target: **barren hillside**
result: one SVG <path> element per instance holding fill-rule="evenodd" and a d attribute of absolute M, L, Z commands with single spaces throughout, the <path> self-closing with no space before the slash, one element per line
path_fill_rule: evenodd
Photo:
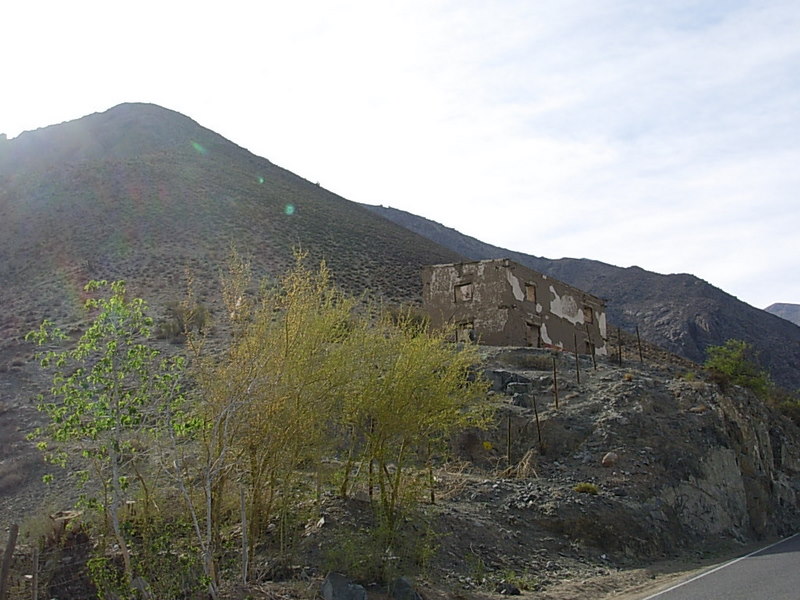
<path fill-rule="evenodd" d="M 220 270 L 232 246 L 251 258 L 258 276 L 276 276 L 288 265 L 295 247 L 309 251 L 313 259 L 325 259 L 343 286 L 357 293 L 367 289 L 375 296 L 398 301 L 418 298 L 420 267 L 427 263 L 458 260 L 461 256 L 380 217 L 241 148 L 179 114 L 153 105 L 127 104 L 75 121 L 22 134 L 0 146 L 0 313 L 0 340 L 16 340 L 45 317 L 68 321 L 78 318 L 82 286 L 90 279 L 127 279 L 130 287 L 157 307 L 185 295 L 187 274 L 193 278 L 201 298 L 214 308 Z"/>

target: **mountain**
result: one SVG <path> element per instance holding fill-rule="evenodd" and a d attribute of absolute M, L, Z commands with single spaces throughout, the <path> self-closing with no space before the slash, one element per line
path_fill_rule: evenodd
<path fill-rule="evenodd" d="M 800 388 L 800 327 L 763 310 L 756 309 L 693 275 L 685 274 L 662 275 L 636 267 L 622 268 L 593 260 L 568 258 L 550 259 L 519 253 L 487 244 L 430 220 L 392 208 L 365 205 L 370 210 L 429 239 L 473 260 L 505 257 L 607 299 L 609 319 L 616 325 L 633 332 L 638 325 L 642 337 L 675 353 L 698 362 L 704 361 L 707 346 L 723 344 L 727 339 L 744 339 L 755 347 L 762 365 L 767 368 L 776 382 L 791 389 Z"/>
<path fill-rule="evenodd" d="M 82 318 L 83 284 L 90 279 L 126 279 L 132 292 L 149 300 L 157 312 L 185 295 L 189 279 L 199 299 L 214 311 L 219 309 L 219 273 L 232 246 L 250 257 L 258 277 L 275 277 L 291 263 L 294 249 L 306 249 L 313 261 L 325 258 L 339 284 L 353 292 L 368 290 L 375 298 L 396 302 L 419 300 L 419 269 L 426 264 L 505 256 L 608 299 L 611 322 L 633 331 L 637 325 L 645 338 L 693 360 L 703 360 L 705 347 L 733 338 L 746 339 L 755 345 L 774 378 L 783 385 L 800 388 L 800 328 L 774 315 L 753 308 L 692 275 L 659 275 L 634 267 L 624 269 L 588 259 L 547 259 L 496 248 L 410 213 L 355 204 L 253 154 L 181 114 L 151 104 L 123 104 L 102 113 L 24 133 L 13 139 L 0 139 L 0 315 L 0 346 L 14 343 L 47 316 L 70 328 Z"/>
<path fill-rule="evenodd" d="M 765 311 L 778 316 L 791 322 L 797 325 L 800 325 L 800 305 L 788 303 L 775 303 L 764 309 Z"/>
<path fill-rule="evenodd" d="M 419 269 L 427 263 L 460 261 L 463 257 L 253 154 L 178 113 L 150 104 L 122 104 L 102 113 L 21 134 L 17 138 L 0 141 L 0 344 L 17 339 L 47 316 L 67 325 L 81 318 L 82 286 L 90 279 L 126 279 L 131 290 L 158 307 L 185 296 L 187 279 L 191 277 L 200 300 L 219 307 L 219 273 L 232 246 L 250 257 L 257 276 L 277 276 L 291 263 L 296 247 L 306 250 L 313 261 L 325 258 L 339 284 L 352 291 L 370 290 L 376 297 L 397 301 L 415 300 L 419 295 Z"/>

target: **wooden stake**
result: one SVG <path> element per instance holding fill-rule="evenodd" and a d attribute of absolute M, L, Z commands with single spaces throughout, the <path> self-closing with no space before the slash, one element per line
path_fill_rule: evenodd
<path fill-rule="evenodd" d="M 40 555 L 40 547 L 41 541 L 37 541 L 37 542 L 33 549 L 32 564 L 33 562 L 32 575 L 32 600 L 38 600 L 38 587 L 39 577 Z"/>
<path fill-rule="evenodd" d="M 435 480 L 433 472 L 432 451 L 432 445 L 430 440 L 428 440 L 427 447 L 427 455 L 428 477 L 429 491 L 430 501 L 431 505 L 434 505 L 436 500 L 435 493 Z"/>
<path fill-rule="evenodd" d="M 368 493 L 371 504 L 373 500 L 373 487 L 374 483 L 373 476 L 374 478 L 373 471 L 373 460 L 371 457 L 369 461 L 368 482 Z"/>
<path fill-rule="evenodd" d="M 17 538 L 19 528 L 17 524 L 11 524 L 9 532 L 9 536 L 5 552 L 3 556 L 2 565 L 0 568 L 0 600 L 6 600 L 8 597 L 8 581 L 10 569 Z"/>
<path fill-rule="evenodd" d="M 512 432 L 511 415 L 509 414 L 507 418 L 507 462 L 510 467 L 511 464 Z"/>
<path fill-rule="evenodd" d="M 245 491 L 244 486 L 240 484 L 240 505 L 242 536 L 241 545 L 242 559 L 241 570 L 242 584 L 247 586 L 249 567 L 249 554 L 248 550 L 249 546 L 248 535 L 248 528 L 246 504 Z"/>
<path fill-rule="evenodd" d="M 640 363 L 643 364 L 643 356 L 642 345 L 638 326 L 637 324 L 636 328 L 636 332 L 638 348 Z"/>
<path fill-rule="evenodd" d="M 552 357 L 553 363 L 553 379 L 555 407 L 557 409 L 559 408 L 558 387 L 557 370 L 556 357 L 554 356 Z"/>
<path fill-rule="evenodd" d="M 544 452 L 544 447 L 543 443 L 537 406 L 536 399 L 535 395 L 532 394 L 532 399 L 535 417 L 535 422 L 536 422 L 540 453 L 543 454 Z"/>

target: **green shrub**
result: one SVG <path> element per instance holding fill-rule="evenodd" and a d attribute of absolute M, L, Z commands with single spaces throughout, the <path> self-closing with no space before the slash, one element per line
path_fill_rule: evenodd
<path fill-rule="evenodd" d="M 587 482 L 580 482 L 572 489 L 576 492 L 581 493 L 585 493 L 593 495 L 597 495 L 599 491 L 597 485 Z"/>
<path fill-rule="evenodd" d="M 769 399 L 769 404 L 774 408 L 792 420 L 796 424 L 800 427 L 800 393 L 793 393 L 776 387 L 771 391 Z"/>
<path fill-rule="evenodd" d="M 541 581 L 536 575 L 528 572 L 516 572 L 507 568 L 501 574 L 501 581 L 517 587 L 520 591 L 534 591 Z"/>
<path fill-rule="evenodd" d="M 723 346 L 710 346 L 707 350 L 707 359 L 704 364 L 705 369 L 709 372 L 711 379 L 724 389 L 730 385 L 738 385 L 751 390 L 758 396 L 763 399 L 767 397 L 772 387 L 768 374 L 758 366 L 753 348 L 744 341 L 731 339 L 726 341 Z"/>
<path fill-rule="evenodd" d="M 326 570 L 340 572 L 358 581 L 366 583 L 387 583 L 404 574 L 424 572 L 437 550 L 436 535 L 430 527 L 421 519 L 419 514 L 409 514 L 408 521 L 400 531 L 389 530 L 384 520 L 379 519 L 371 526 L 338 533 L 324 556 L 324 565 Z"/>

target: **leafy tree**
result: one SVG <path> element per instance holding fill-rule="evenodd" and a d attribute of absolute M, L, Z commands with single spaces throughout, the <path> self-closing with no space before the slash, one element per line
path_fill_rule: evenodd
<path fill-rule="evenodd" d="M 403 513 L 417 502 L 413 484 L 421 467 L 431 468 L 434 452 L 439 451 L 454 430 L 483 422 L 485 414 L 476 408 L 486 392 L 486 383 L 472 371 L 478 359 L 474 346 L 458 347 L 446 342 L 444 336 L 429 333 L 424 322 L 412 317 L 398 319 L 396 315 L 384 314 L 377 323 L 368 321 L 358 334 L 351 335 L 339 348 L 345 357 L 358 357 L 354 365 L 352 359 L 341 419 L 351 434 L 350 449 L 361 449 L 361 464 L 367 463 L 370 493 L 374 484 L 378 492 L 377 504 L 386 550 L 390 550 L 395 540 Z M 351 457 L 347 462 L 342 491 L 344 495 L 353 461 Z M 432 475 L 429 479 L 431 500 L 433 493 Z"/>
<path fill-rule="evenodd" d="M 243 531 L 248 539 L 245 563 L 270 522 L 276 522 L 281 554 L 287 550 L 290 517 L 299 503 L 298 490 L 318 489 L 324 482 L 321 465 L 326 458 L 345 455 L 340 491 L 345 496 L 359 476 L 377 491 L 375 500 L 384 551 L 391 550 L 404 511 L 415 502 L 419 470 L 429 466 L 436 450 L 454 428 L 476 420 L 470 409 L 485 393 L 486 387 L 470 370 L 477 361 L 473 348 L 458 348 L 427 332 L 421 320 L 371 309 L 337 289 L 324 262 L 315 271 L 306 267 L 304 254 L 298 254 L 293 268 L 273 286 L 263 286 L 257 298 L 247 298 L 246 267 L 236 258 L 223 294 L 234 325 L 235 336 L 227 352 L 208 363 L 200 379 L 209 431 L 207 447 L 219 474 L 213 487 L 208 486 L 212 505 L 218 505 L 227 482 L 237 482 L 246 489 Z"/>
<path fill-rule="evenodd" d="M 752 347 L 743 340 L 729 339 L 721 346 L 712 346 L 707 349 L 707 358 L 704 366 L 721 385 L 733 384 L 747 388 L 763 399 L 769 394 L 772 385 L 767 372 L 760 368 L 755 359 L 755 353 Z"/>
<path fill-rule="evenodd" d="M 357 303 L 334 288 L 324 262 L 315 272 L 304 265 L 304 256 L 299 253 L 294 267 L 275 286 L 262 288 L 260 295 L 252 302 L 245 298 L 247 270 L 236 257 L 223 294 L 237 333 L 228 351 L 207 364 L 201 377 L 207 423 L 212 424 L 213 436 L 208 439 L 208 456 L 217 460 L 219 474 L 214 483 L 212 503 L 217 506 L 231 475 L 246 488 L 248 553 L 249 556 L 270 519 L 277 515 L 280 546 L 287 543 L 287 519 L 295 504 L 294 492 L 299 484 L 301 466 L 317 468 L 330 441 L 328 426 L 337 389 L 341 388 L 347 376 L 346 366 L 332 360 L 332 350 L 347 335 L 349 319 Z"/>
<path fill-rule="evenodd" d="M 110 296 L 88 299 L 85 306 L 94 316 L 89 327 L 74 345 L 66 349 L 46 351 L 39 355 L 41 366 L 54 370 L 49 403 L 41 397 L 40 409 L 50 417 L 50 422 L 34 434 L 40 439 L 38 444 L 50 461 L 63 466 L 67 464 L 68 456 L 77 449 L 90 466 L 79 474 L 84 481 L 101 490 L 100 500 L 91 500 L 89 504 L 100 508 L 110 524 L 124 562 L 125 585 L 129 585 L 133 576 L 130 547 L 121 525 L 121 511 L 131 494 L 130 485 L 134 479 L 142 486 L 147 505 L 149 492 L 147 476 L 141 465 L 149 447 L 148 437 L 163 434 L 163 414 L 173 412 L 182 399 L 180 384 L 184 362 L 181 358 L 162 358 L 157 350 L 144 343 L 150 334 L 152 321 L 146 314 L 146 304 L 141 298 L 127 298 L 124 282 L 91 281 L 85 288 L 89 293 L 109 290 Z M 28 334 L 27 338 L 41 345 L 65 340 L 66 336 L 48 320 L 37 330 Z"/>

